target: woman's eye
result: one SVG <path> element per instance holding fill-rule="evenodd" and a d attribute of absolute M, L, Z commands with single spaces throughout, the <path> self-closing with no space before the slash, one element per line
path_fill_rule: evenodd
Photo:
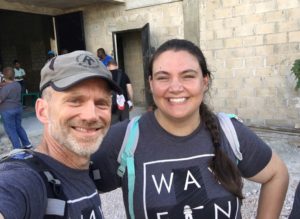
<path fill-rule="evenodd" d="M 183 76 L 185 77 L 183 78 L 187 78 L 187 79 L 191 78 L 195 78 L 195 75 L 193 74 L 187 74 Z"/>

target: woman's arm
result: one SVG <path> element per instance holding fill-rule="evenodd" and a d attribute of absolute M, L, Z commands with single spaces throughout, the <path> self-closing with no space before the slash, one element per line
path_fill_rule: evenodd
<path fill-rule="evenodd" d="M 288 172 L 286 166 L 276 153 L 272 152 L 272 155 L 271 159 L 265 168 L 263 169 L 257 174 L 249 179 L 250 180 L 257 182 L 262 184 L 260 194 L 258 205 L 257 214 L 257 219 L 272 219 L 279 218 L 280 214 L 284 201 L 288 186 L 289 178 Z"/>

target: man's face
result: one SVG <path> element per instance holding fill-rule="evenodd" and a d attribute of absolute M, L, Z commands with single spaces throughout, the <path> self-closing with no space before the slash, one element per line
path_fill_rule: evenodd
<path fill-rule="evenodd" d="M 52 94 L 50 99 L 48 102 L 48 110 L 47 108 L 48 116 L 48 133 L 57 143 L 78 155 L 88 157 L 98 149 L 109 127 L 111 118 L 111 93 L 107 83 L 101 79 L 88 79 L 63 92 L 59 92 L 52 90 Z"/>
<path fill-rule="evenodd" d="M 15 68 L 18 69 L 20 68 L 20 63 L 16 62 L 15 64 Z"/>
<path fill-rule="evenodd" d="M 105 55 L 103 51 L 102 50 L 98 50 L 97 52 L 97 56 L 102 59 L 103 57 L 104 59 Z"/>

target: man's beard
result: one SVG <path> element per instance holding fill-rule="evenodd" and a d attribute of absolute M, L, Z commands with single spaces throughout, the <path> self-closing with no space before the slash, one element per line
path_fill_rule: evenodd
<path fill-rule="evenodd" d="M 48 125 L 50 135 L 57 141 L 60 145 L 65 147 L 76 154 L 80 156 L 88 157 L 95 152 L 96 152 L 102 142 L 103 139 L 108 129 L 107 127 L 104 131 L 103 129 L 102 135 L 100 134 L 99 136 L 95 137 L 89 137 L 81 138 L 79 139 L 72 135 L 68 129 L 72 129 L 71 127 L 75 125 L 81 127 L 89 128 L 102 127 L 102 123 L 96 122 L 91 123 L 81 122 L 73 122 L 71 121 L 64 124 L 66 125 L 59 125 L 56 123 L 52 121 L 50 121 L 49 126 Z M 79 125 L 77 124 L 80 123 Z"/>

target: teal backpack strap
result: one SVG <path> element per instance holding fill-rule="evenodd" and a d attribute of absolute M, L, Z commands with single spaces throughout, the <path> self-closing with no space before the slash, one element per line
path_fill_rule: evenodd
<path fill-rule="evenodd" d="M 118 161 L 120 164 L 117 174 L 122 178 L 124 174 L 127 167 L 128 185 L 128 196 L 129 212 L 131 219 L 135 218 L 134 212 L 133 201 L 133 197 L 135 181 L 135 176 L 134 157 L 134 153 L 136 149 L 138 140 L 139 138 L 139 126 L 138 122 L 140 118 L 140 116 L 139 116 L 132 118 L 127 127 L 124 139 L 122 145 L 121 149 L 118 156 Z"/>
<path fill-rule="evenodd" d="M 228 114 L 220 112 L 220 113 L 217 114 L 221 127 L 229 143 L 234 154 L 237 159 L 237 162 L 242 160 L 243 158 L 242 154 L 240 151 L 240 146 L 238 138 L 234 127 L 232 123 L 231 118 L 235 118 L 238 119 L 238 117 L 234 114 Z"/>

